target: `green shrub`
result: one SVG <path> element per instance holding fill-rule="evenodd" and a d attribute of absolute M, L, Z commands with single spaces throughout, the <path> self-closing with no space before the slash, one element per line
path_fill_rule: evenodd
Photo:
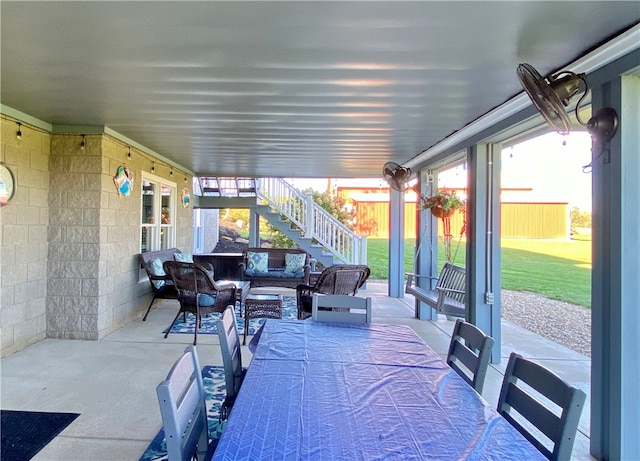
<path fill-rule="evenodd" d="M 592 228 L 592 212 L 583 211 L 576 207 L 573 207 L 570 212 L 571 232 L 575 234 L 575 233 L 579 233 L 578 230 L 580 228 Z"/>

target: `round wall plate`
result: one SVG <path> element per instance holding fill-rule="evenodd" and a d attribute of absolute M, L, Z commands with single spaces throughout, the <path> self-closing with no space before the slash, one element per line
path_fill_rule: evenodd
<path fill-rule="evenodd" d="M 13 197 L 15 193 L 16 185 L 15 177 L 9 167 L 4 164 L 0 164 L 0 207 L 6 206 Z"/>
<path fill-rule="evenodd" d="M 182 205 L 184 208 L 188 208 L 190 203 L 190 196 L 189 189 L 185 187 L 182 191 L 181 194 L 181 199 Z"/>

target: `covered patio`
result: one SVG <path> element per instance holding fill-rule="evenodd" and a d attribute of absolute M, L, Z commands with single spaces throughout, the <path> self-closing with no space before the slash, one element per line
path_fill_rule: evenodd
<path fill-rule="evenodd" d="M 188 251 L 194 244 L 194 212 L 188 206 L 194 178 L 207 176 L 290 177 L 381 177 L 382 166 L 389 160 L 411 169 L 422 191 L 439 169 L 467 159 L 469 201 L 467 255 L 468 320 L 496 339 L 491 374 L 496 377 L 510 349 L 522 346 L 501 319 L 500 293 L 499 194 L 500 153 L 503 148 L 550 129 L 516 80 L 516 67 L 530 62 L 545 76 L 566 70 L 586 75 L 591 89 L 569 103 L 571 129 L 586 129 L 578 120 L 602 109 L 614 109 L 620 121 L 611 142 L 593 141 L 593 177 L 592 363 L 568 354 L 571 381 L 589 371 L 590 411 L 584 411 L 581 431 L 590 437 L 578 443 L 600 459 L 631 459 L 640 452 L 638 383 L 640 379 L 640 315 L 639 222 L 640 181 L 640 8 L 633 2 L 1 2 L 2 87 L 0 111 L 3 182 L 16 187 L 2 196 L 1 327 L 3 404 L 47 409 L 82 402 L 76 428 L 47 449 L 70 453 L 91 444 L 106 457 L 122 449 L 138 454 L 159 427 L 153 389 L 185 342 L 174 336 L 165 341 L 140 320 L 148 304 L 151 290 L 137 260 L 142 251 L 176 247 Z M 412 299 L 403 296 L 403 196 L 400 190 L 391 194 L 389 282 L 378 294 L 380 306 L 398 306 L 389 317 L 374 311 L 374 318 L 409 323 L 439 348 L 446 342 L 449 323 L 442 324 L 435 312 L 418 305 L 421 320 L 414 319 Z M 551 345 L 522 352 L 547 364 L 563 363 Z M 435 273 L 434 261 L 423 257 L 417 266 L 421 274 Z M 114 180 L 133 179 L 131 189 L 114 189 Z M 202 355 L 216 357 L 216 346 Z"/>
<path fill-rule="evenodd" d="M 98 341 L 91 342 L 47 339 L 2 360 L 2 406 L 27 410 L 80 413 L 79 418 L 41 451 L 33 460 L 61 461 L 88 459 L 105 461 L 138 460 L 161 427 L 155 387 L 165 376 L 175 359 L 191 342 L 191 334 L 171 334 L 166 340 L 161 333 L 175 315 L 177 301 L 162 301 L 145 322 L 134 322 Z M 483 394 L 488 403 L 495 409 L 508 354 L 514 351 L 536 360 L 589 393 L 590 359 L 509 322 L 503 320 L 503 355 L 501 363 L 490 365 Z M 432 348 L 441 356 L 446 356 L 453 323 L 442 316 L 437 320 L 421 321 L 414 318 L 411 298 L 400 299 L 387 297 L 387 283 L 369 282 L 359 295 L 373 297 L 373 322 L 408 324 Z M 197 348 L 202 366 L 222 364 L 217 335 L 200 335 Z M 582 461 L 592 459 L 589 454 L 589 406 L 588 400 L 580 424 L 572 459 Z M 243 347 L 243 360 L 248 365 L 251 355 L 248 347 Z"/>

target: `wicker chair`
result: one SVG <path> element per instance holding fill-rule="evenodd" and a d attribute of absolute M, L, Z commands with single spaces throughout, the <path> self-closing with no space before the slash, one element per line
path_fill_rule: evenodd
<path fill-rule="evenodd" d="M 154 270 L 155 267 L 153 263 L 156 259 L 160 262 L 159 267 L 166 261 L 174 260 L 174 254 L 180 253 L 180 250 L 176 248 L 141 253 L 139 257 L 140 264 L 145 270 L 149 279 L 152 290 L 153 296 L 143 319 L 145 322 L 151 310 L 156 299 L 177 299 L 177 292 L 169 275 L 160 271 L 160 274 Z"/>
<path fill-rule="evenodd" d="M 355 295 L 369 277 L 370 273 L 370 268 L 366 265 L 333 265 L 323 270 L 313 286 L 303 284 L 299 284 L 296 289 L 298 319 L 301 320 L 312 316 L 312 297 L 314 293 L 348 295 Z"/>
<path fill-rule="evenodd" d="M 236 299 L 236 286 L 230 283 L 219 283 L 215 282 L 208 271 L 200 264 L 171 261 L 166 261 L 163 266 L 165 271 L 171 278 L 177 290 L 180 308 L 165 335 L 165 339 L 181 313 L 186 317 L 187 312 L 194 314 L 196 318 L 196 326 L 194 330 L 194 345 L 196 344 L 198 330 L 201 326 L 201 316 L 213 313 L 222 313 L 228 305 L 235 305 Z"/>

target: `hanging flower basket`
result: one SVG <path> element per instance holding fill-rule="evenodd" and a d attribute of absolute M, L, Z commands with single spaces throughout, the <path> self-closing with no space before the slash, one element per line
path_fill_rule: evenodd
<path fill-rule="evenodd" d="M 430 209 L 432 214 L 436 217 L 439 218 L 446 218 L 451 216 L 457 210 L 453 209 L 444 209 L 440 207 L 435 207 Z"/>
<path fill-rule="evenodd" d="M 464 208 L 464 202 L 461 198 L 457 196 L 455 190 L 443 188 L 436 191 L 433 195 L 429 196 L 425 195 L 421 196 L 421 205 L 422 209 L 430 209 L 433 215 L 439 218 L 449 218 L 456 210 Z"/>

